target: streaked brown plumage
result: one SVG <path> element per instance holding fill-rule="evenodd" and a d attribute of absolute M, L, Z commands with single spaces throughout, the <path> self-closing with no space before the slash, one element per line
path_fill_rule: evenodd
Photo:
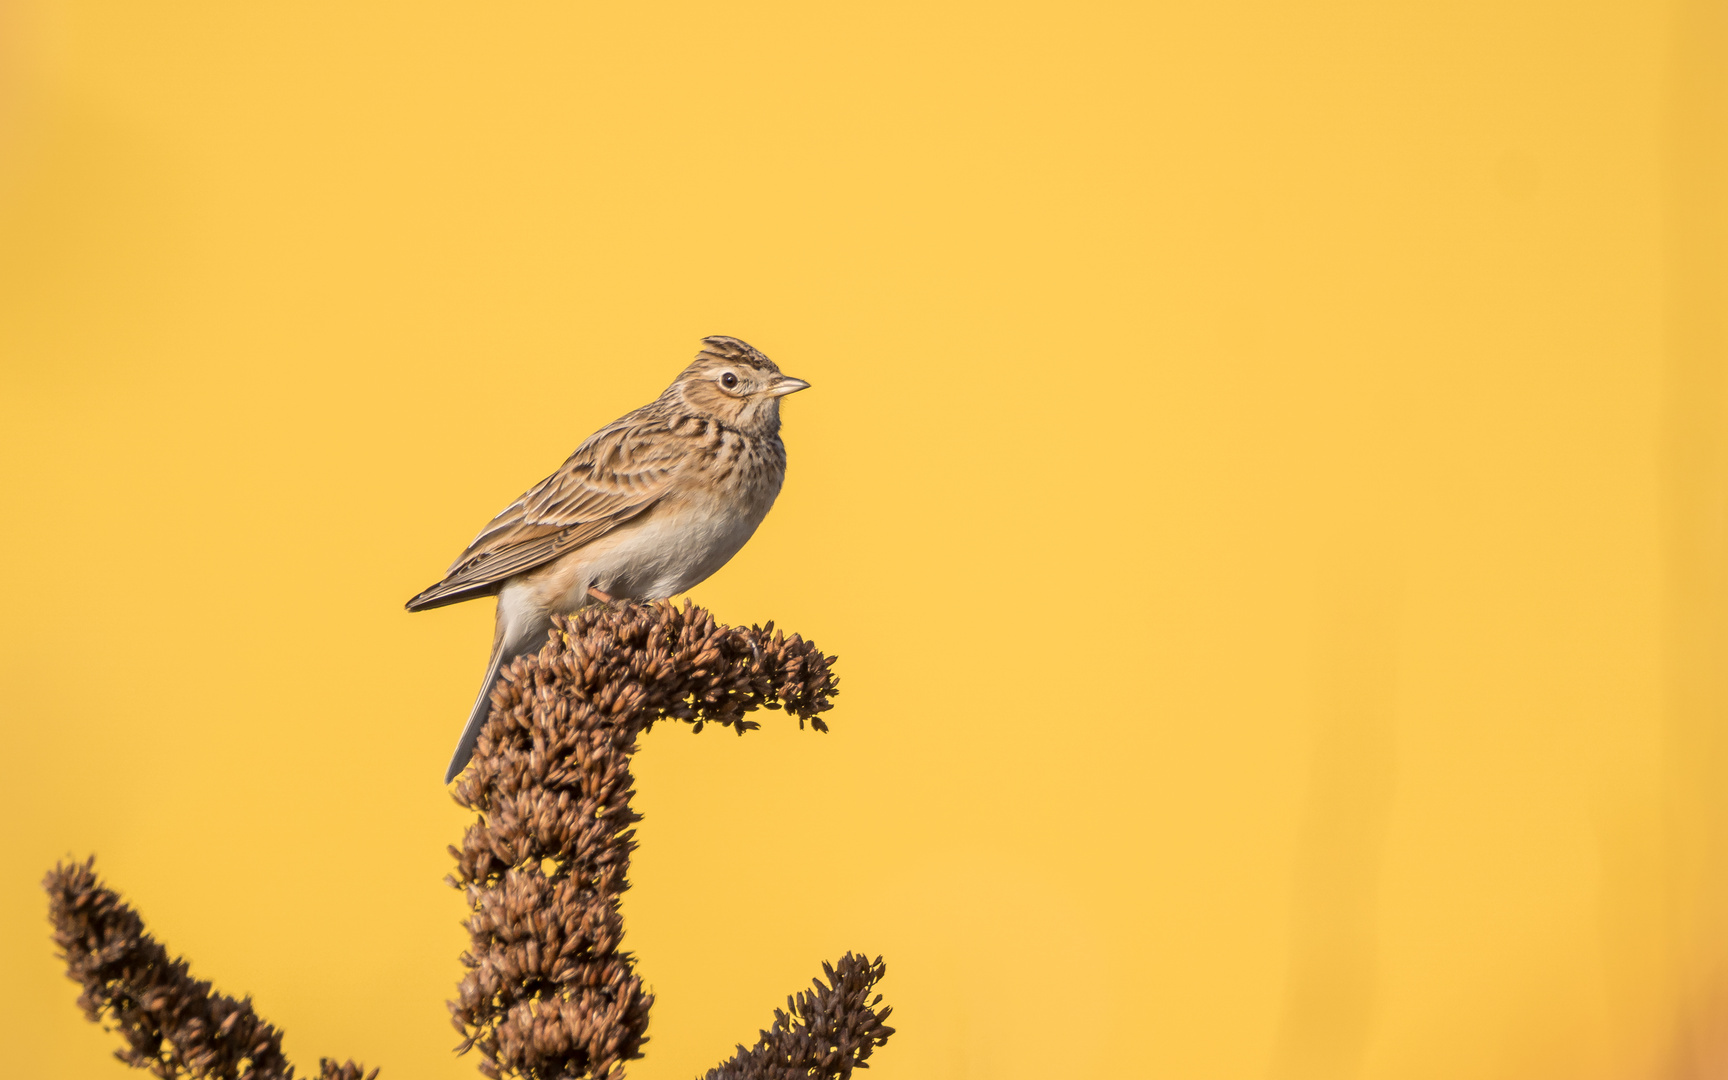
<path fill-rule="evenodd" d="M 767 357 L 735 337 L 708 337 L 693 363 L 654 401 L 597 431 L 554 473 L 522 495 L 488 524 L 441 580 L 406 603 L 412 612 L 491 595 L 499 596 L 494 645 L 487 673 L 445 778 L 448 783 L 466 764 L 488 711 L 490 691 L 501 667 L 522 652 L 539 649 L 553 618 L 599 599 L 661 599 L 689 589 L 719 569 L 746 542 L 773 503 L 782 485 L 786 458 L 780 436 L 779 398 L 809 385 L 784 375 Z"/>

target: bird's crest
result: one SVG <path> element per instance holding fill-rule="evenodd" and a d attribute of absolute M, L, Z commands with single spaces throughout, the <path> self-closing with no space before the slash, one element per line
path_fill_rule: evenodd
<path fill-rule="evenodd" d="M 728 360 L 773 368 L 772 364 L 765 355 L 747 343 L 737 338 L 726 336 L 710 336 L 703 339 L 703 348 L 697 358 L 707 357 L 723 361 Z"/>

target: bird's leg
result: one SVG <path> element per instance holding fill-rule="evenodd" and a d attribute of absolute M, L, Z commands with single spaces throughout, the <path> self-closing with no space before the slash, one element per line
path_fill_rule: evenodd
<path fill-rule="evenodd" d="M 591 597 L 603 603 L 612 603 L 614 598 L 594 585 L 590 585 L 587 590 L 587 594 Z"/>

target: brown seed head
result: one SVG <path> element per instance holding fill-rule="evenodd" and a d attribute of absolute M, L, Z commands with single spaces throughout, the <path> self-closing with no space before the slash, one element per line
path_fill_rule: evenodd
<path fill-rule="evenodd" d="M 452 885 L 465 891 L 470 905 L 468 972 L 449 1007 L 464 1050 L 477 1049 L 487 1076 L 515 1075 L 535 1080 L 622 1075 L 622 1063 L 640 1055 L 652 1002 L 624 949 L 620 903 L 634 842 L 630 760 L 639 734 L 661 720 L 728 726 L 742 733 L 758 726 L 745 715 L 759 708 L 783 709 L 819 730 L 837 687 L 832 658 L 769 627 L 723 627 L 705 610 L 659 602 L 587 608 L 557 622 L 541 652 L 515 660 L 492 692 L 492 709 L 470 766 L 455 787 L 456 802 L 480 813 L 457 849 Z"/>

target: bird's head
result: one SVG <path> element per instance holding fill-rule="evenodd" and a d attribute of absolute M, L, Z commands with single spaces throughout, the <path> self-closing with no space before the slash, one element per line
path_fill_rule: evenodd
<path fill-rule="evenodd" d="M 703 339 L 704 348 L 668 389 L 667 395 L 676 395 L 690 412 L 713 419 L 727 426 L 752 435 L 773 435 L 780 429 L 779 402 L 786 395 L 808 387 L 809 383 L 783 374 L 773 362 L 750 345 L 736 338 L 716 336 Z"/>

